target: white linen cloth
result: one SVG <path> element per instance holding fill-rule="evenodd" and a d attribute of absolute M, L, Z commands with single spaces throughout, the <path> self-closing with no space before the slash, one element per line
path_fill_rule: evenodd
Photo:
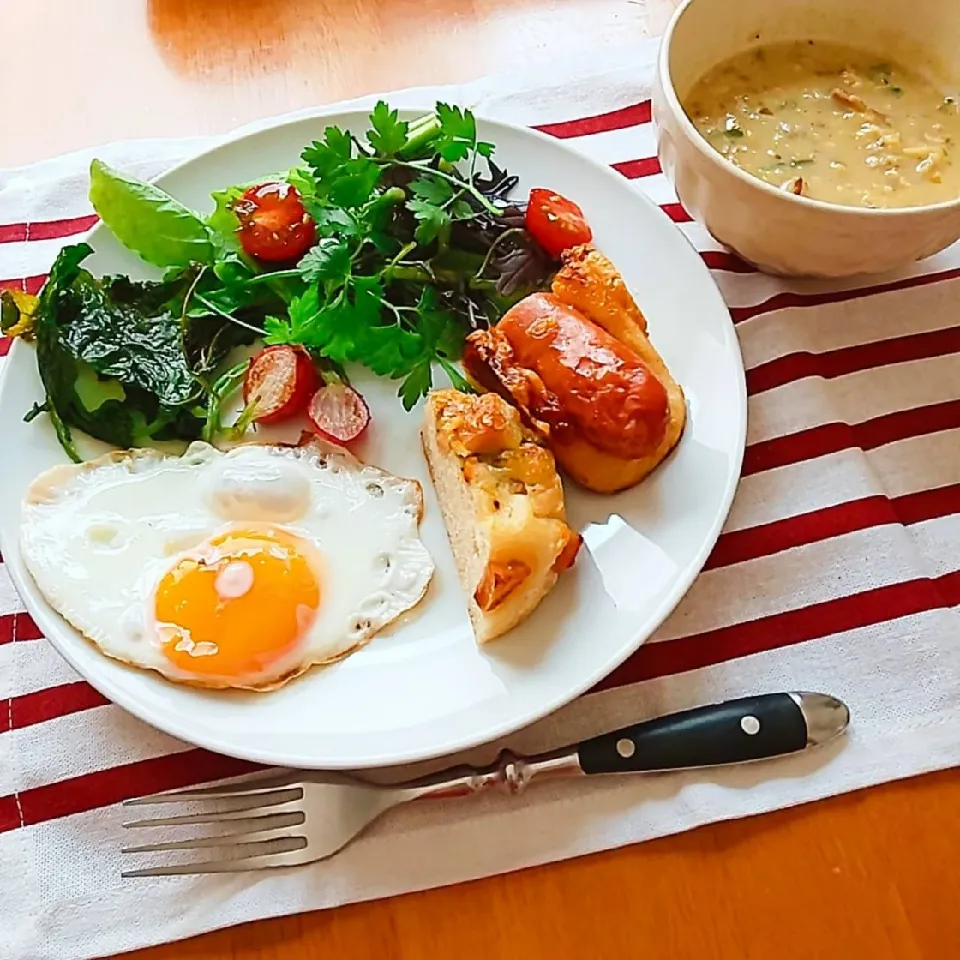
<path fill-rule="evenodd" d="M 705 572 L 657 636 L 598 690 L 508 741 L 523 752 L 551 748 L 637 719 L 739 695 L 799 688 L 829 691 L 850 703 L 855 723 L 844 741 L 821 752 L 763 765 L 719 772 L 546 784 L 517 797 L 419 803 L 391 814 L 335 859 L 289 872 L 133 882 L 120 880 L 119 799 L 235 767 L 165 736 L 101 700 L 37 633 L 0 565 L 0 957 L 4 960 L 86 960 L 246 921 L 438 886 L 636 842 L 724 819 L 749 816 L 960 762 L 960 384 L 960 245 L 894 276 L 847 282 L 787 282 L 758 274 L 728 254 L 683 213 L 656 163 L 648 100 L 655 44 L 643 48 L 600 55 L 547 86 L 533 74 L 388 95 L 392 104 L 422 105 L 440 99 L 467 105 L 484 115 L 542 127 L 619 170 L 668 211 L 710 265 L 736 320 L 748 372 L 750 419 L 745 475 L 724 534 Z M 211 142 L 197 138 L 119 143 L 0 173 L 0 285 L 36 289 L 60 246 L 90 223 L 85 171 L 93 154 L 145 178 L 156 174 Z M 490 760 L 493 746 L 470 759 Z"/>

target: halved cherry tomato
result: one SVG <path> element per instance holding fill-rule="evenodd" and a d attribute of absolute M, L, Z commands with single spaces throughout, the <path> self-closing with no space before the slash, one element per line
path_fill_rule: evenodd
<path fill-rule="evenodd" d="M 535 187 L 531 191 L 525 217 L 525 227 L 552 258 L 559 259 L 564 251 L 578 245 L 591 242 L 593 235 L 580 207 L 572 201 L 550 190 Z"/>
<path fill-rule="evenodd" d="M 357 440 L 371 422 L 369 409 L 362 395 L 345 383 L 335 382 L 321 387 L 314 395 L 310 402 L 307 413 L 314 428 L 320 436 L 334 443 L 342 445 Z"/>
<path fill-rule="evenodd" d="M 300 194 L 292 185 L 284 182 L 267 182 L 247 189 L 233 207 L 240 224 L 237 232 L 242 248 L 249 256 L 264 262 L 285 262 L 297 260 L 316 242 L 316 226 L 305 210 Z"/>
<path fill-rule="evenodd" d="M 306 351 L 301 348 L 286 345 L 267 346 L 251 359 L 245 376 L 243 388 L 244 403 L 250 410 L 253 420 L 259 423 L 271 423 L 288 418 L 304 410 L 316 389 L 318 378 L 314 362 Z"/>

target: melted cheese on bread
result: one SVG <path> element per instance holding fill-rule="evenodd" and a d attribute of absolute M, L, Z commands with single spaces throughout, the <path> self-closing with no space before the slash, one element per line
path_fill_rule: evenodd
<path fill-rule="evenodd" d="M 428 395 L 423 436 L 424 448 L 463 585 L 468 595 L 468 612 L 479 643 L 499 637 L 527 617 L 556 582 L 558 574 L 572 563 L 581 539 L 566 523 L 562 486 L 552 455 L 521 422 L 517 411 L 496 394 L 468 395 L 455 390 L 437 390 Z"/>

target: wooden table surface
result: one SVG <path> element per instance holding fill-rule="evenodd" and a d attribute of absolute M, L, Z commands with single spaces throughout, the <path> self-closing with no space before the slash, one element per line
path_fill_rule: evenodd
<path fill-rule="evenodd" d="M 657 958 L 661 960 L 948 960 L 960 950 L 960 775 L 954 770 L 758 818 L 702 828 L 685 835 L 433 892 L 245 926 L 137 954 L 138 960 L 449 960 L 455 958 Z M 7 167 L 116 138 L 210 133 L 258 117 L 361 93 L 415 84 L 458 81 L 523 65 L 563 63 L 602 43 L 661 32 L 673 0 L 135 0 L 0 0 L 0 166 Z"/>

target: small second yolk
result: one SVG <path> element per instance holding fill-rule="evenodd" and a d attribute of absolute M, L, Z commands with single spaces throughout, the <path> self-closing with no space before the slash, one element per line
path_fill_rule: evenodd
<path fill-rule="evenodd" d="M 313 621 L 320 604 L 320 590 L 315 563 L 311 563 L 312 546 L 284 530 L 271 529 L 234 531 L 209 539 L 196 550 L 178 560 L 159 582 L 155 596 L 155 618 L 165 656 L 178 670 L 201 678 L 249 681 L 266 672 L 296 646 Z"/>

